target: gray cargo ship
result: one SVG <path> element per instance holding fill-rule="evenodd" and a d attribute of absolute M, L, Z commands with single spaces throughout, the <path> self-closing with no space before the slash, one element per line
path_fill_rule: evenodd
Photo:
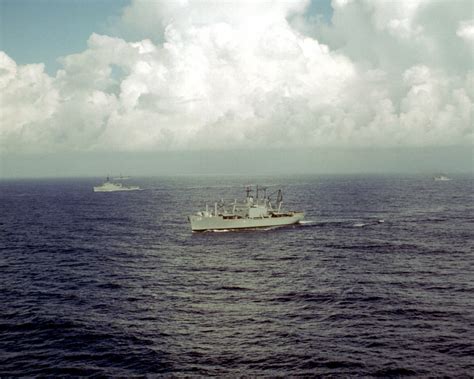
<path fill-rule="evenodd" d="M 281 189 L 267 196 L 266 189 L 257 186 L 255 199 L 252 195 L 253 190 L 248 186 L 246 190 L 246 197 L 245 202 L 239 203 L 235 200 L 227 205 L 223 200 L 214 204 L 213 209 L 210 210 L 206 203 L 206 209 L 188 217 L 191 224 L 192 231 L 223 230 L 251 229 L 258 228 L 287 226 L 298 223 L 304 219 L 304 212 L 296 211 L 282 211 L 283 198 Z M 274 205 L 271 199 L 276 193 L 276 199 Z M 259 196 L 263 191 L 263 197 L 261 200 Z"/>

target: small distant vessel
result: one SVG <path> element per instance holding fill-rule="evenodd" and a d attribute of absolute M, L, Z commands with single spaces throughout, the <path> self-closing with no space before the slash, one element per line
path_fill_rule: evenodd
<path fill-rule="evenodd" d="M 100 186 L 94 186 L 93 188 L 94 192 L 108 192 L 125 191 L 129 191 L 140 190 L 140 187 L 136 186 L 125 186 L 120 183 L 117 183 L 111 182 L 109 177 L 107 177 L 106 182 L 105 182 Z"/>
<path fill-rule="evenodd" d="M 130 176 L 122 176 L 122 175 L 121 173 L 119 177 L 114 177 L 113 180 L 129 180 L 130 178 Z"/>
<path fill-rule="evenodd" d="M 266 194 L 266 188 L 257 187 L 255 200 L 251 193 L 254 191 L 248 186 L 246 190 L 246 198 L 244 203 L 237 203 L 236 199 L 233 203 L 227 204 L 223 201 L 214 204 L 214 209 L 211 213 L 206 203 L 206 209 L 188 217 L 190 222 L 192 231 L 214 231 L 246 229 L 287 226 L 299 223 L 304 219 L 304 212 L 298 211 L 281 211 L 283 198 L 281 189 L 268 196 Z M 275 205 L 272 204 L 271 197 L 277 193 Z M 263 199 L 259 199 L 259 191 L 263 191 Z"/>
<path fill-rule="evenodd" d="M 452 180 L 452 179 L 444 175 L 437 175 L 433 177 L 433 180 L 438 181 L 448 181 Z"/>

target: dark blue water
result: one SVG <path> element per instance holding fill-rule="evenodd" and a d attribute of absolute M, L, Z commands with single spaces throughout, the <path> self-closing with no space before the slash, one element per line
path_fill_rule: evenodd
<path fill-rule="evenodd" d="M 134 179 L 145 191 L 122 193 L 92 193 L 92 186 L 101 180 L 81 179 L 4 181 L 0 183 L 0 375 L 91 375 L 128 376 L 148 374 L 238 376 L 330 375 L 335 376 L 472 376 L 474 372 L 474 328 L 473 177 L 456 177 L 451 182 L 435 182 L 429 177 L 344 176 L 247 178 L 227 177 Z M 302 226 L 260 231 L 192 234 L 185 217 L 216 199 L 242 197 L 244 184 L 283 185 L 287 208 L 306 210 L 308 222 Z"/>

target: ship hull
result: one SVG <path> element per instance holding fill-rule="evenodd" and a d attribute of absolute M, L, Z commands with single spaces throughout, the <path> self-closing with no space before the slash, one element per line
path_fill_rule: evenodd
<path fill-rule="evenodd" d="M 189 216 L 192 231 L 224 230 L 236 230 L 286 226 L 296 224 L 304 219 L 304 212 L 294 212 L 292 215 L 275 217 L 252 218 L 232 219 L 224 219 L 224 217 L 220 215 L 216 216 L 201 216 L 195 215 Z"/>
<path fill-rule="evenodd" d="M 105 189 L 98 187 L 94 187 L 94 192 L 112 192 L 129 191 L 136 191 L 141 189 L 139 187 L 133 188 L 135 187 L 127 188 L 109 189 Z"/>

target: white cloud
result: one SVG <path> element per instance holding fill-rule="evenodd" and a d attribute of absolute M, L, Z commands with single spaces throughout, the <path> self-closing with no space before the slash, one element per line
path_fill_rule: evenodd
<path fill-rule="evenodd" d="M 464 41 L 472 25 L 461 19 L 461 10 L 454 10 L 447 29 L 452 28 L 450 40 L 458 54 L 445 54 L 442 39 L 427 15 L 440 12 L 445 3 L 409 0 L 393 2 L 334 0 L 333 25 L 294 25 L 288 21 L 291 15 L 303 15 L 308 1 L 274 3 L 259 1 L 230 2 L 190 1 L 161 2 L 134 1 L 124 12 L 121 26 L 135 29 L 149 38 L 133 42 L 121 38 L 95 34 L 90 37 L 86 51 L 62 58 L 63 67 L 54 78 L 45 74 L 42 65 L 17 66 L 6 54 L 0 55 L 0 100 L 2 108 L 1 149 L 17 151 L 85 150 L 128 151 L 239 147 L 263 148 L 289 146 L 418 146 L 472 143 L 473 73 Z"/>
<path fill-rule="evenodd" d="M 23 144 L 27 141 L 31 143 L 41 143 L 46 137 L 47 131 L 41 128 L 39 124 L 51 118 L 58 106 L 59 100 L 58 90 L 54 86 L 53 79 L 44 73 L 44 66 L 40 64 L 17 66 L 15 62 L 4 53 L 0 51 L 0 115 L 1 121 L 0 136 L 1 148 L 5 149 L 19 144 Z"/>
<path fill-rule="evenodd" d="M 466 21 L 460 21 L 459 24 L 458 28 L 456 32 L 457 36 L 458 36 L 466 41 L 473 42 L 474 42 L 474 20 L 468 20 Z"/>

